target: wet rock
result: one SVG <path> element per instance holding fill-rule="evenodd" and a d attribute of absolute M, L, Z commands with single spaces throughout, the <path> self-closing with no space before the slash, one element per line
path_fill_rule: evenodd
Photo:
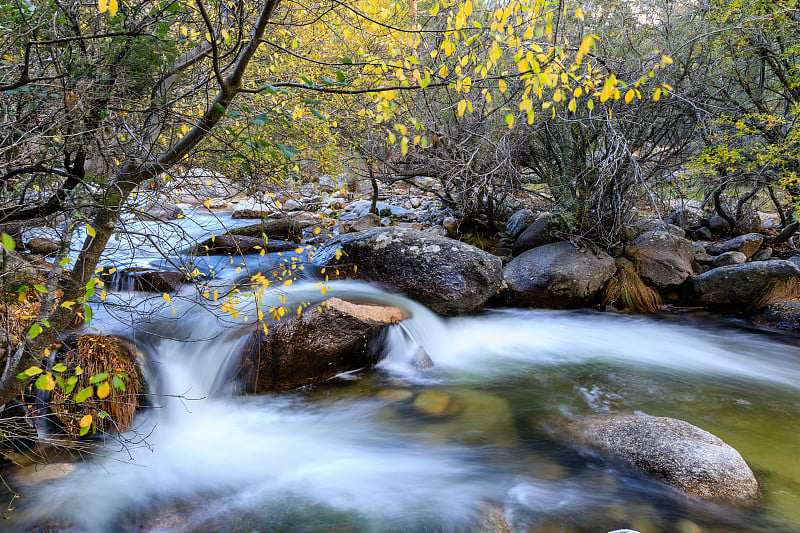
<path fill-rule="evenodd" d="M 500 506 L 491 506 L 482 513 L 481 522 L 476 533 L 513 533 L 505 518 L 505 514 L 503 510 Z"/>
<path fill-rule="evenodd" d="M 704 244 L 699 242 L 692 242 L 693 247 L 696 254 L 706 253 L 706 249 Z"/>
<path fill-rule="evenodd" d="M 197 255 L 233 255 L 260 254 L 263 249 L 269 253 L 293 250 L 297 247 L 296 243 L 288 242 L 275 239 L 269 239 L 265 242 L 264 238 L 238 235 L 223 234 L 203 241 L 195 247 L 194 252 Z"/>
<path fill-rule="evenodd" d="M 781 260 L 771 260 L 762 262 L 750 262 L 743 264 L 726 266 L 713 269 L 692 279 L 692 289 L 696 300 L 698 304 L 715 307 L 744 308 L 749 306 L 777 283 L 787 281 L 791 279 L 800 280 L 800 270 L 793 262 Z"/>
<path fill-rule="evenodd" d="M 701 209 L 690 207 L 682 207 L 674 211 L 668 216 L 666 221 L 671 224 L 677 226 L 686 231 L 694 231 L 703 226 L 706 222 L 705 216 Z"/>
<path fill-rule="evenodd" d="M 764 247 L 759 250 L 752 255 L 750 259 L 753 261 L 764 261 L 769 260 L 772 256 L 774 250 L 770 247 Z"/>
<path fill-rule="evenodd" d="M 583 306 L 591 304 L 605 284 L 615 272 L 614 260 L 605 252 L 586 249 L 579 249 L 569 242 L 558 242 L 534 248 L 523 253 L 508 263 L 502 272 L 509 289 L 509 296 L 512 302 L 518 305 L 537 307 L 566 308 Z"/>
<path fill-rule="evenodd" d="M 447 232 L 447 235 L 452 238 L 458 237 L 458 223 L 454 217 L 445 217 L 443 221 L 442 220 L 442 225 Z"/>
<path fill-rule="evenodd" d="M 721 254 L 714 258 L 711 267 L 716 268 L 724 266 L 742 264 L 747 262 L 747 257 L 744 253 L 736 251 L 728 251 Z"/>
<path fill-rule="evenodd" d="M 514 254 L 518 255 L 528 250 L 551 243 L 555 240 L 551 234 L 552 224 L 552 219 L 550 215 L 543 215 L 539 217 L 521 233 L 515 242 L 513 250 Z"/>
<path fill-rule="evenodd" d="M 27 244 L 27 248 L 33 253 L 47 256 L 56 253 L 59 247 L 58 243 L 50 239 L 42 238 L 32 238 Z"/>
<path fill-rule="evenodd" d="M 380 399 L 388 403 L 399 403 L 407 401 L 413 397 L 413 391 L 406 389 L 384 389 L 379 391 L 377 395 Z"/>
<path fill-rule="evenodd" d="M 690 241 L 666 231 L 651 231 L 641 235 L 634 241 L 639 248 L 641 277 L 649 284 L 660 290 L 667 290 L 676 288 L 692 275 L 691 263 L 695 256 L 694 247 Z"/>
<path fill-rule="evenodd" d="M 283 217 L 275 219 L 265 219 L 258 223 L 230 230 L 228 233 L 234 235 L 259 238 L 265 236 L 270 239 L 279 239 L 300 242 L 303 234 L 303 226 L 300 222 L 288 217 Z"/>
<path fill-rule="evenodd" d="M 412 359 L 412 366 L 418 369 L 425 370 L 435 367 L 434 363 L 428 354 L 422 346 L 419 346 L 416 351 Z"/>
<path fill-rule="evenodd" d="M 381 227 L 381 222 L 377 214 L 371 213 L 366 213 L 354 222 L 351 227 L 351 231 L 361 231 L 370 228 L 377 227 Z"/>
<path fill-rule="evenodd" d="M 708 227 L 711 232 L 716 235 L 721 235 L 726 233 L 730 231 L 730 226 L 728 222 L 722 217 L 718 215 L 714 215 L 709 221 Z"/>
<path fill-rule="evenodd" d="M 467 389 L 451 389 L 446 392 L 459 409 L 458 413 L 452 416 L 436 418 L 434 422 L 424 430 L 427 438 L 441 443 L 454 442 L 475 446 L 490 444 L 499 447 L 508 448 L 518 445 L 518 437 L 510 407 L 507 401 L 502 398 L 485 393 Z"/>
<path fill-rule="evenodd" d="M 737 251 L 743 253 L 748 259 L 760 248 L 763 241 L 763 235 L 756 233 L 750 233 L 735 237 L 724 242 L 719 248 L 720 253 L 731 251 Z"/>
<path fill-rule="evenodd" d="M 455 314 L 479 309 L 496 293 L 502 282 L 501 260 L 471 245 L 425 232 L 406 228 L 394 227 L 370 229 L 337 237 L 326 242 L 314 255 L 314 264 L 320 267 L 326 267 L 326 275 L 335 278 L 361 279 L 376 282 L 406 295 L 422 303 L 440 314 Z M 344 253 L 337 260 L 336 253 L 340 248 Z M 337 276 L 331 267 L 336 267 L 339 272 Z"/>
<path fill-rule="evenodd" d="M 511 238 L 516 239 L 536 218 L 535 213 L 529 209 L 521 209 L 513 214 L 508 220 L 506 226 L 506 232 Z"/>
<path fill-rule="evenodd" d="M 114 285 L 121 290 L 128 290 L 159 293 L 172 293 L 177 291 L 186 280 L 186 275 L 180 272 L 164 270 L 159 270 L 143 267 L 134 267 L 132 268 L 127 268 L 117 272 L 117 276 L 114 280 Z"/>
<path fill-rule="evenodd" d="M 800 301 L 794 300 L 785 300 L 771 303 L 759 310 L 754 318 L 755 324 L 772 329 L 787 331 L 795 333 L 800 333 Z"/>
<path fill-rule="evenodd" d="M 420 413 L 428 416 L 443 417 L 456 415 L 461 411 L 461 407 L 454 399 L 451 395 L 446 392 L 438 390 L 427 390 L 418 395 L 413 404 L 414 409 Z"/>
<path fill-rule="evenodd" d="M 377 342 L 382 333 L 388 326 L 398 323 L 409 316 L 405 311 L 392 307 L 355 304 L 331 297 L 321 305 L 308 307 L 302 314 L 287 319 L 271 327 L 267 334 L 260 328 L 247 340 L 240 360 L 237 376 L 242 382 L 244 391 L 257 393 L 286 390 L 323 381 L 339 373 L 372 366 L 378 362 L 380 357 L 380 347 Z"/>
<path fill-rule="evenodd" d="M 712 434 L 681 420 L 670 418 L 628 414 L 604 414 L 587 417 L 567 424 L 566 431 L 573 439 L 576 446 L 608 459 L 620 461 L 672 486 L 696 498 L 728 502 L 751 503 L 760 499 L 758 483 L 748 465 L 737 451 Z"/>

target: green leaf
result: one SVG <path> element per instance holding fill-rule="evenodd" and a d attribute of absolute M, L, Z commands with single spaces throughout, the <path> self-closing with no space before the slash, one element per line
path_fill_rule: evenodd
<path fill-rule="evenodd" d="M 30 328 L 28 334 L 29 339 L 33 340 L 34 339 L 41 333 L 42 329 L 40 325 L 36 323 L 34 323 Z"/>
<path fill-rule="evenodd" d="M 88 432 L 90 428 L 90 426 L 85 426 L 87 427 L 82 427 L 79 432 L 79 435 L 82 436 L 86 435 Z"/>
<path fill-rule="evenodd" d="M 221 114 L 225 114 L 225 107 L 220 104 L 219 102 L 215 102 L 213 105 L 213 109 L 219 113 Z"/>
<path fill-rule="evenodd" d="M 342 63 L 350 65 L 353 64 L 353 60 L 352 59 L 347 57 L 343 57 L 341 60 Z"/>
<path fill-rule="evenodd" d="M 33 287 L 35 289 L 41 293 L 46 293 L 47 291 L 47 289 L 42 285 L 38 284 L 34 284 Z"/>
<path fill-rule="evenodd" d="M 84 315 L 85 313 L 84 320 L 85 324 L 89 324 L 92 318 L 93 314 L 91 307 L 87 304 L 88 305 L 84 305 Z"/>
<path fill-rule="evenodd" d="M 101 382 L 107 379 L 109 375 L 109 373 L 105 372 L 107 373 L 100 373 L 95 375 L 90 378 L 89 383 L 93 385 Z"/>
<path fill-rule="evenodd" d="M 37 379 L 34 384 L 37 389 L 42 390 L 47 390 L 48 382 L 47 376 L 45 374 L 41 374 Z"/>
<path fill-rule="evenodd" d="M 62 391 L 66 389 L 65 383 L 62 377 L 58 375 L 55 375 L 54 378 L 58 384 Z"/>
<path fill-rule="evenodd" d="M 336 74 L 337 80 L 340 82 L 344 82 L 346 78 L 345 77 L 344 73 L 340 72 L 342 71 L 337 71 Z"/>
<path fill-rule="evenodd" d="M 13 252 L 16 248 L 16 244 L 13 238 L 9 235 L 5 233 L 2 233 L 0 240 L 2 242 L 2 246 L 9 252 Z"/>
<path fill-rule="evenodd" d="M 56 372 L 63 372 L 67 370 L 67 367 L 62 363 L 58 363 L 54 365 L 52 370 Z"/>
<path fill-rule="evenodd" d="M 66 387 L 64 388 L 65 394 L 69 394 L 74 390 L 76 383 L 77 385 L 78 378 L 75 376 L 71 376 L 73 377 L 68 378 L 66 382 Z"/>
<path fill-rule="evenodd" d="M 112 380 L 112 384 L 114 388 L 124 392 L 126 391 L 126 389 L 124 381 L 117 375 L 115 375 Z"/>
<path fill-rule="evenodd" d="M 93 395 L 94 388 L 92 386 L 88 386 L 78 392 L 75 396 L 74 400 L 76 403 L 80 403 L 84 401 Z"/>

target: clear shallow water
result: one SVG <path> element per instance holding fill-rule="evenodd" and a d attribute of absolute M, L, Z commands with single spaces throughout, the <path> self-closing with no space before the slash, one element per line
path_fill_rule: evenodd
<path fill-rule="evenodd" d="M 298 282 L 267 300 L 268 308 L 282 295 L 288 307 L 331 296 L 401 305 L 413 318 L 390 329 L 385 340 L 386 360 L 374 371 L 349 374 L 312 389 L 282 395 L 240 396 L 229 378 L 241 342 L 254 326 L 254 309 L 243 302 L 249 323 L 197 305 L 197 289 L 188 285 L 166 305 L 159 295 L 111 294 L 109 311 L 95 313 L 101 329 L 131 337 L 145 352 L 155 407 L 137 418 L 137 434 L 147 436 L 144 443 L 121 452 L 110 442 L 102 457 L 90 459 L 65 478 L 24 488 L 15 512 L 0 528 L 11 531 L 46 522 L 70 523 L 75 531 L 480 531 L 487 511 L 501 513 L 515 531 L 608 531 L 629 526 L 640 531 L 686 531 L 688 519 L 709 531 L 800 531 L 800 349 L 794 340 L 712 324 L 696 324 L 595 313 L 511 310 L 443 320 L 412 301 L 354 282 L 333 283 L 323 298 L 317 285 Z M 635 411 L 684 419 L 714 433 L 739 450 L 756 472 L 764 494 L 763 512 L 737 512 L 689 503 L 656 482 L 582 458 L 545 430 L 554 421 L 601 411 Z M 423 413 L 413 403 L 426 392 L 450 402 L 442 417 Z M 411 355 L 421 344 L 437 365 L 432 372 L 420 372 L 411 365 Z M 242 275 L 229 268 L 216 281 L 222 290 Z M 271 265 L 276 257 L 250 258 L 252 269 Z M 121 303 L 136 303 L 133 314 L 112 306 L 115 298 Z"/>

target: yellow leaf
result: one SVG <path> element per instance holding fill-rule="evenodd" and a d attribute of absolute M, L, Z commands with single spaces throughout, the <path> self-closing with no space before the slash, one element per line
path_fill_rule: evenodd
<path fill-rule="evenodd" d="M 464 5 L 463 12 L 464 10 L 464 15 L 468 17 L 472 14 L 473 8 L 472 4 L 470 0 L 467 0 Z"/>
<path fill-rule="evenodd" d="M 88 427 L 92 422 L 92 415 L 88 414 L 87 414 L 80 419 L 79 426 L 82 428 Z"/>
<path fill-rule="evenodd" d="M 630 89 L 626 92 L 625 97 L 625 104 L 630 103 L 633 99 L 635 95 L 634 89 Z"/>
<path fill-rule="evenodd" d="M 287 279 L 289 280 L 284 281 L 283 286 L 289 286 L 291 285 L 293 280 L 291 279 Z"/>
<path fill-rule="evenodd" d="M 572 98 L 569 103 L 568 106 L 568 110 L 571 112 L 575 112 L 577 107 L 577 102 L 575 98 Z"/>
<path fill-rule="evenodd" d="M 101 399 L 103 399 L 107 397 L 110 393 L 110 386 L 107 380 L 101 384 L 101 385 L 97 387 L 97 396 Z"/>
<path fill-rule="evenodd" d="M 457 107 L 458 115 L 460 117 L 462 117 L 466 109 L 467 105 L 466 99 L 462 99 L 459 103 Z"/>
<path fill-rule="evenodd" d="M 118 1 L 116 0 L 108 0 L 108 10 L 111 16 L 115 15 L 118 9 Z"/>
<path fill-rule="evenodd" d="M 101 13 L 105 13 L 108 7 L 107 4 L 107 0 L 98 0 L 98 8 L 100 12 Z"/>
<path fill-rule="evenodd" d="M 653 101 L 657 101 L 656 102 L 660 99 L 662 90 L 660 89 L 662 88 L 657 88 L 654 93 L 653 96 Z"/>
<path fill-rule="evenodd" d="M 579 7 L 578 7 L 575 12 L 575 17 L 583 21 L 584 19 L 584 14 L 581 8 Z"/>
<path fill-rule="evenodd" d="M 170 301 L 171 299 L 169 294 L 165 293 L 162 296 L 166 303 L 170 303 Z"/>
<path fill-rule="evenodd" d="M 507 89 L 507 84 L 504 80 L 500 79 L 498 83 L 498 87 L 501 92 L 501 93 L 505 93 Z"/>
<path fill-rule="evenodd" d="M 87 233 L 90 237 L 94 237 L 96 236 L 96 232 L 94 228 L 90 225 L 88 224 L 86 225 Z"/>
<path fill-rule="evenodd" d="M 206 201 L 205 199 L 204 206 L 209 209 L 210 209 L 210 201 L 208 198 Z"/>
<path fill-rule="evenodd" d="M 438 14 L 439 10 L 440 7 L 438 1 L 430 11 L 431 16 L 435 16 Z"/>

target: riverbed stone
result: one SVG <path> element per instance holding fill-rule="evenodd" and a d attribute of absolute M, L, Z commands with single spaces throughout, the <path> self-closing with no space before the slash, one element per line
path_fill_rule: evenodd
<path fill-rule="evenodd" d="M 701 209 L 694 207 L 686 206 L 675 210 L 668 216 L 666 221 L 671 224 L 675 225 L 686 231 L 694 231 L 703 226 L 707 221 L 703 212 Z"/>
<path fill-rule="evenodd" d="M 443 218 L 442 225 L 446 230 L 449 237 L 453 238 L 457 237 L 459 233 L 457 220 L 453 216 Z"/>
<path fill-rule="evenodd" d="M 714 258 L 712 262 L 712 267 L 716 268 L 724 266 L 740 264 L 747 262 L 747 257 L 744 253 L 736 251 L 727 251 Z"/>
<path fill-rule="evenodd" d="M 734 309 L 746 308 L 769 291 L 777 283 L 793 280 L 800 281 L 800 269 L 794 263 L 784 260 L 772 260 L 760 262 L 749 262 L 744 264 L 725 266 L 713 269 L 692 279 L 692 289 L 696 302 L 701 305 Z"/>
<path fill-rule="evenodd" d="M 690 241 L 667 231 L 649 231 L 636 238 L 635 242 L 639 249 L 640 265 L 640 273 L 645 282 L 660 290 L 668 290 L 676 288 L 693 274 L 691 262 L 695 256 L 694 247 Z"/>
<path fill-rule="evenodd" d="M 552 227 L 552 217 L 546 214 L 539 217 L 522 232 L 515 241 L 513 251 L 514 255 L 518 255 L 528 250 L 551 243 L 555 240 L 551 233 Z"/>
<path fill-rule="evenodd" d="M 522 209 L 515 212 L 508 220 L 506 226 L 506 232 L 512 239 L 516 239 L 536 218 L 535 213 L 529 209 Z"/>
<path fill-rule="evenodd" d="M 256 219 L 268 217 L 270 213 L 276 211 L 276 205 L 273 203 L 265 203 L 253 198 L 248 198 L 237 203 L 231 215 L 232 219 Z"/>
<path fill-rule="evenodd" d="M 768 260 L 772 258 L 773 250 L 771 247 L 763 247 L 752 255 L 750 259 L 753 261 L 764 261 Z"/>
<path fill-rule="evenodd" d="M 616 270 L 614 259 L 601 250 L 579 249 L 571 243 L 566 241 L 548 244 L 526 251 L 507 264 L 503 272 L 509 291 L 509 297 L 513 304 L 532 307 L 566 308 L 590 305 Z"/>
<path fill-rule="evenodd" d="M 351 227 L 351 231 L 361 231 L 370 228 L 376 227 L 380 227 L 381 223 L 380 219 L 377 214 L 371 213 L 366 213 L 354 222 Z"/>
<path fill-rule="evenodd" d="M 145 292 L 164 293 L 172 293 L 177 291 L 183 284 L 186 280 L 186 275 L 181 272 L 155 269 L 147 267 L 131 267 L 118 271 L 113 283 L 115 287 L 121 289 Z"/>
<path fill-rule="evenodd" d="M 281 217 L 276 219 L 265 219 L 258 223 L 233 229 L 228 232 L 230 234 L 251 237 L 260 237 L 265 236 L 270 239 L 279 239 L 296 242 L 300 242 L 303 234 L 303 226 L 300 222 L 288 217 Z"/>
<path fill-rule="evenodd" d="M 718 215 L 714 215 L 709 219 L 708 227 L 711 232 L 716 235 L 721 235 L 727 233 L 730 229 L 730 225 L 727 220 L 722 217 Z"/>
<path fill-rule="evenodd" d="M 243 391 L 250 393 L 287 390 L 323 381 L 343 372 L 372 366 L 378 362 L 382 352 L 377 341 L 386 328 L 409 317 L 408 313 L 401 309 L 387 306 L 357 304 L 336 298 L 330 298 L 318 306 L 310 306 L 299 315 L 286 319 L 270 327 L 266 333 L 260 328 L 249 337 L 242 352 L 235 377 L 241 380 Z"/>
<path fill-rule="evenodd" d="M 800 301 L 796 300 L 787 300 L 770 303 L 758 311 L 754 318 L 755 323 L 763 327 L 796 333 L 800 333 Z"/>
<path fill-rule="evenodd" d="M 739 453 L 716 436 L 684 421 L 672 418 L 651 416 L 640 414 L 598 414 L 567 423 L 566 431 L 572 437 L 575 446 L 592 454 L 598 454 L 603 458 L 622 462 L 674 487 L 693 497 L 721 502 L 754 503 L 760 498 L 759 486 L 750 468 Z"/>
<path fill-rule="evenodd" d="M 466 243 L 418 230 L 400 227 L 370 229 L 337 237 L 328 241 L 315 252 L 313 261 L 316 266 L 326 268 L 325 274 L 332 279 L 360 279 L 375 282 L 417 300 L 440 314 L 456 314 L 480 309 L 498 290 L 502 281 L 501 259 Z M 342 250 L 337 258 L 337 250 Z"/>
<path fill-rule="evenodd" d="M 194 252 L 197 255 L 235 255 L 260 254 L 263 249 L 270 253 L 294 250 L 298 245 L 295 243 L 274 239 L 265 240 L 259 237 L 251 237 L 240 235 L 223 234 L 218 236 L 211 237 L 196 245 Z"/>
<path fill-rule="evenodd" d="M 735 251 L 743 253 L 748 259 L 760 248 L 763 241 L 763 235 L 756 233 L 749 233 L 735 237 L 726 241 L 719 247 L 720 253 L 731 251 Z"/>
<path fill-rule="evenodd" d="M 48 256 L 56 253 L 59 247 L 58 243 L 53 240 L 45 238 L 31 238 L 27 244 L 27 248 L 33 253 Z"/>

